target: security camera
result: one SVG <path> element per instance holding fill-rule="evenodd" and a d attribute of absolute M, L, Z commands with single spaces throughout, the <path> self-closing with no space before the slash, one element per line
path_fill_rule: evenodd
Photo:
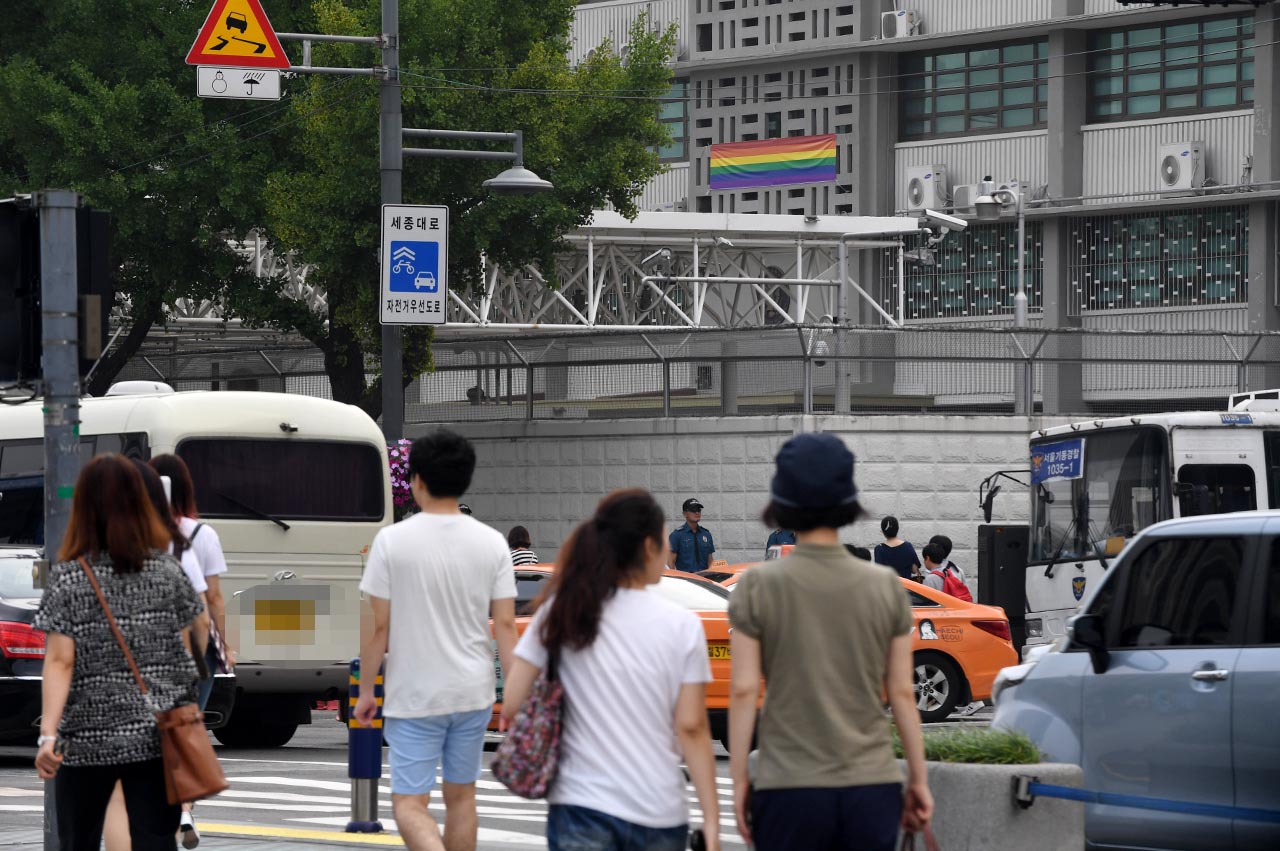
<path fill-rule="evenodd" d="M 965 231 L 969 223 L 963 219 L 932 210 L 926 209 L 920 223 L 922 227 L 926 222 L 938 227 L 957 232 Z"/>

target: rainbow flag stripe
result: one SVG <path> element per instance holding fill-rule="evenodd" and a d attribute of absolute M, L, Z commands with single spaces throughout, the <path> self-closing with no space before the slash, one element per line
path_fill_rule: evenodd
<path fill-rule="evenodd" d="M 710 176 L 710 189 L 715 190 L 728 190 L 745 188 L 778 186 L 792 184 L 835 181 L 837 176 L 836 152 L 836 135 L 829 134 L 820 136 L 792 137 L 762 141 L 716 144 L 711 145 Z"/>

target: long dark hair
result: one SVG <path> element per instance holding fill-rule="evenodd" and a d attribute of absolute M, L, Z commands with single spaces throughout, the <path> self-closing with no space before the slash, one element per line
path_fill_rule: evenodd
<path fill-rule="evenodd" d="M 194 484 L 187 464 L 179 456 L 172 454 L 160 454 L 151 459 L 150 466 L 158 475 L 170 477 L 171 483 L 171 502 L 175 513 L 181 517 L 198 518 Z"/>
<path fill-rule="evenodd" d="M 541 628 L 541 639 L 553 659 L 562 649 L 581 649 L 591 646 L 597 635 L 604 604 L 624 581 L 645 569 L 645 542 L 651 540 L 663 543 L 664 514 L 649 492 L 641 488 L 613 491 L 598 503 L 594 516 L 578 526 L 561 549 L 555 573 L 537 602 L 551 599 L 550 608 Z"/>
<path fill-rule="evenodd" d="M 108 554 L 117 573 L 135 573 L 141 570 L 144 562 L 154 551 L 165 549 L 169 535 L 147 496 L 141 476 L 129 460 L 118 454 L 104 454 L 92 458 L 82 469 L 76 483 L 70 519 L 59 556 L 65 562 L 83 556 L 100 557 Z"/>
<path fill-rule="evenodd" d="M 141 460 L 132 459 L 142 478 L 145 490 L 152 505 L 172 539 L 173 555 L 180 560 L 185 550 L 189 545 L 189 541 L 182 533 L 175 517 L 174 510 L 166 497 L 160 474 Z"/>

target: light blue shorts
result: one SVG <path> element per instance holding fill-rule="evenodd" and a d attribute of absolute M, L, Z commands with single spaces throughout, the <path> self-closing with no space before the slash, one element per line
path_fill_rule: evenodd
<path fill-rule="evenodd" d="M 473 784 L 481 777 L 481 763 L 485 733 L 492 716 L 491 709 L 482 710 L 416 718 L 389 718 L 385 720 L 384 735 L 390 747 L 391 792 L 400 795 L 425 795 L 434 787 L 438 768 L 443 764 L 443 781 L 452 784 Z"/>

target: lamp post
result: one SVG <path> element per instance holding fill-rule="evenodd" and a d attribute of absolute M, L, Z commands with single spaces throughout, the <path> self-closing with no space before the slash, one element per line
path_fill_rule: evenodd
<path fill-rule="evenodd" d="M 513 161 L 513 165 L 481 185 L 498 196 L 550 191 L 554 186 L 523 166 L 523 132 L 505 133 L 416 129 L 403 129 L 399 72 L 399 0 L 382 0 L 383 66 L 381 70 L 380 122 L 381 201 L 383 205 L 403 203 L 401 182 L 404 155 Z M 384 437 L 389 443 L 403 438 L 404 399 L 401 326 L 385 324 L 382 328 L 382 424 Z M 511 152 L 412 148 L 403 147 L 404 137 L 420 137 L 457 140 L 510 142 L 514 146 Z"/>
<path fill-rule="evenodd" d="M 1026 328 L 1028 316 L 1028 301 L 1025 284 L 1025 215 L 1024 194 L 1020 185 L 1016 190 L 1002 187 L 994 189 L 976 199 L 974 204 L 978 219 L 984 221 L 999 221 L 1004 203 L 1014 203 L 1017 220 L 1017 235 L 1018 243 L 1016 280 L 1017 290 L 1014 301 L 1014 328 Z M 1028 364 L 1024 363 L 1019 366 L 1019 374 L 1015 389 L 1015 413 L 1029 416 L 1032 412 L 1033 399 L 1031 386 L 1031 371 Z M 990 178 L 985 178 L 984 184 L 989 185 Z"/>

